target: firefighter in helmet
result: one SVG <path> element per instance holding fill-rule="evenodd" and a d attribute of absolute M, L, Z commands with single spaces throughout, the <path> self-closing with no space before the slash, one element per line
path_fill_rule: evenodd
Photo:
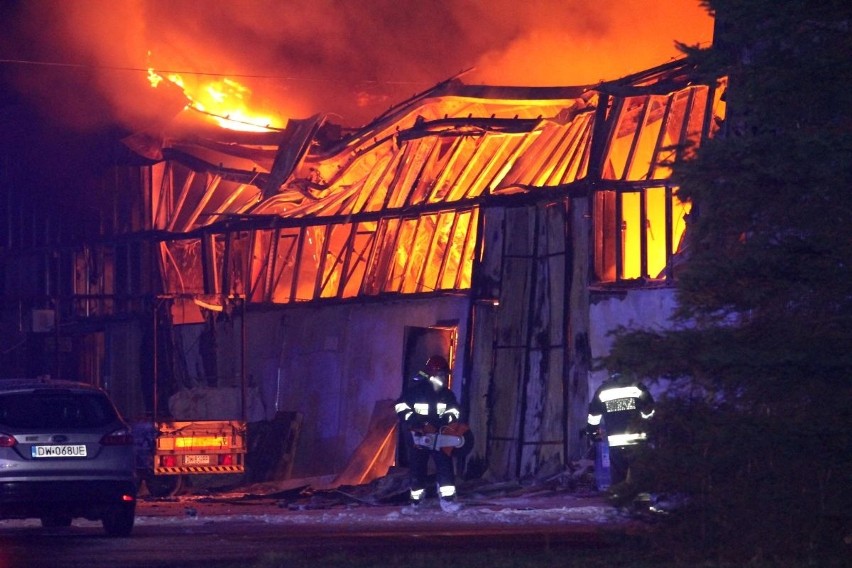
<path fill-rule="evenodd" d="M 449 452 L 435 445 L 429 446 L 422 445 L 425 439 L 434 440 L 429 434 L 439 435 L 443 428 L 458 421 L 460 415 L 457 400 L 452 391 L 447 388 L 449 373 L 449 366 L 445 358 L 438 356 L 429 357 L 423 370 L 417 373 L 411 383 L 397 402 L 395 408 L 397 414 L 403 423 L 402 435 L 406 437 L 410 472 L 410 505 L 415 508 L 422 503 L 425 496 L 427 471 L 430 457 L 434 462 L 441 508 L 446 511 L 456 511 L 459 507 L 455 500 L 456 496 L 455 477 L 452 457 Z"/>
<path fill-rule="evenodd" d="M 643 447 L 647 440 L 646 423 L 654 414 L 654 400 L 646 386 L 632 376 L 614 372 L 595 392 L 589 405 L 587 425 L 587 432 L 594 439 L 601 439 L 602 431 L 606 436 L 610 451 L 610 461 L 612 480 L 612 486 L 628 480 L 630 464 L 637 449 Z"/>

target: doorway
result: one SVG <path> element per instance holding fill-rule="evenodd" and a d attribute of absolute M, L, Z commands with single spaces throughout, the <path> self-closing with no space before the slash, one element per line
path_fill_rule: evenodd
<path fill-rule="evenodd" d="M 426 361 L 429 357 L 439 355 L 446 359 L 450 368 L 450 374 L 448 378 L 448 389 L 453 387 L 453 371 L 457 346 L 458 326 L 458 321 L 440 323 L 434 326 L 426 327 L 406 326 L 404 331 L 402 376 L 401 391 L 405 390 L 410 384 L 411 379 L 424 368 Z M 407 433 L 405 428 L 400 427 L 397 446 L 397 465 L 406 467 L 408 462 L 405 437 Z"/>
<path fill-rule="evenodd" d="M 458 324 L 454 322 L 450 324 L 427 327 L 405 326 L 402 387 L 404 390 L 408 385 L 408 381 L 423 369 L 426 361 L 429 357 L 438 355 L 444 357 L 447 361 L 451 371 L 448 380 L 448 389 L 453 387 L 453 375 L 452 371 L 454 367 L 458 328 Z"/>

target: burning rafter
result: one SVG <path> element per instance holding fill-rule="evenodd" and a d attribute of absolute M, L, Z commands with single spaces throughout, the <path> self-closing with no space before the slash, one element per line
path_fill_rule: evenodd
<path fill-rule="evenodd" d="M 725 113 L 718 87 L 690 83 L 687 67 L 671 65 L 593 88 L 535 89 L 469 87 L 452 81 L 394 108 L 371 124 L 331 146 L 321 136 L 322 118 L 293 122 L 278 138 L 248 134 L 241 144 L 225 144 L 212 140 L 165 140 L 164 154 L 173 158 L 157 166 L 161 190 L 155 197 L 158 226 L 188 235 L 165 243 L 166 288 L 182 293 L 248 294 L 253 301 L 281 303 L 393 293 L 417 293 L 469 289 L 479 208 L 500 196 L 587 191 L 589 180 L 598 179 L 594 202 L 595 270 L 599 281 L 663 277 L 679 245 L 689 204 L 678 201 L 675 188 L 668 183 L 670 162 L 691 153 Z M 199 278 L 202 263 L 222 263 L 225 257 L 235 265 L 217 272 L 238 275 L 213 290 Z M 192 232 L 219 235 L 205 259 Z M 231 231 L 249 229 L 248 239 Z"/>

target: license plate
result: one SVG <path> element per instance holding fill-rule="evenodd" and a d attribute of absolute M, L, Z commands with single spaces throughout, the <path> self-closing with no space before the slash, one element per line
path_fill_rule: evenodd
<path fill-rule="evenodd" d="M 31 447 L 31 454 L 33 458 L 83 458 L 87 457 L 87 446 L 82 445 L 39 445 Z"/>
<path fill-rule="evenodd" d="M 210 462 L 210 455 L 185 455 L 184 458 L 184 465 L 208 465 Z"/>

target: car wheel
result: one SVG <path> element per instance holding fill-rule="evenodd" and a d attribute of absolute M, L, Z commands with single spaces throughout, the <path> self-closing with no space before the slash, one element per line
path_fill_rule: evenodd
<path fill-rule="evenodd" d="M 54 528 L 69 527 L 72 522 L 72 517 L 69 515 L 56 514 L 56 515 L 45 516 L 40 518 L 42 527 L 47 528 Z"/>
<path fill-rule="evenodd" d="M 175 495 L 179 492 L 183 485 L 183 476 L 179 475 L 155 475 L 151 473 L 145 476 L 145 484 L 150 495 L 154 497 L 170 497 Z"/>
<path fill-rule="evenodd" d="M 102 523 L 105 531 L 108 536 L 117 537 L 124 537 L 129 536 L 133 529 L 135 518 L 135 503 L 120 503 L 107 508 L 102 517 Z"/>

